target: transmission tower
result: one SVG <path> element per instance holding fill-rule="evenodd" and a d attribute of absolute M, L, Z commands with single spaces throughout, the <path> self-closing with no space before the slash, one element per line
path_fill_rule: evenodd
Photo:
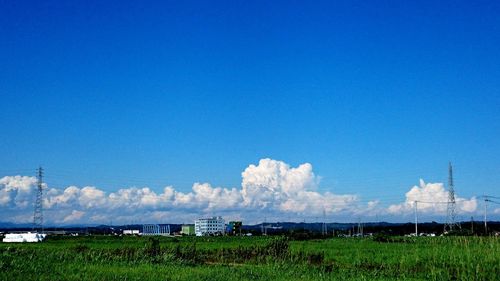
<path fill-rule="evenodd" d="M 454 188 L 453 177 L 453 171 L 452 166 L 450 161 L 449 165 L 448 174 L 448 191 L 447 214 L 447 218 L 446 223 L 444 229 L 445 232 L 450 232 L 454 230 L 454 228 L 460 228 L 460 225 L 455 221 L 456 217 L 456 205 Z"/>
<path fill-rule="evenodd" d="M 362 237 L 363 235 L 363 224 L 361 222 L 361 218 L 359 218 L 358 221 L 358 227 L 357 231 L 358 229 L 357 235 Z"/>
<path fill-rule="evenodd" d="M 39 167 L 37 171 L 37 185 L 36 198 L 34 210 L 33 230 L 37 230 L 40 229 L 43 233 L 43 205 L 42 207 L 43 201 L 43 168 Z"/>

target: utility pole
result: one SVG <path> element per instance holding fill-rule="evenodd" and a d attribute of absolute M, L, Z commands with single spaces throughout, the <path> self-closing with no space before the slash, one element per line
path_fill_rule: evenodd
<path fill-rule="evenodd" d="M 417 205 L 418 201 L 414 201 L 414 205 L 415 221 L 415 236 L 418 237 L 418 220 L 417 209 Z"/>
<path fill-rule="evenodd" d="M 322 234 L 323 236 L 327 236 L 327 231 L 326 216 L 326 212 L 324 208 L 323 210 L 323 219 L 322 230 Z"/>
<path fill-rule="evenodd" d="M 471 217 L 471 233 L 474 234 L 474 220 L 472 216 Z"/>
<path fill-rule="evenodd" d="M 486 197 L 484 200 L 484 226 L 486 236 L 488 232 L 487 229 L 487 204 L 488 200 Z"/>
<path fill-rule="evenodd" d="M 37 170 L 37 185 L 36 198 L 34 210 L 33 226 L 33 230 L 35 230 L 40 229 L 43 234 L 43 168 L 40 166 Z"/>

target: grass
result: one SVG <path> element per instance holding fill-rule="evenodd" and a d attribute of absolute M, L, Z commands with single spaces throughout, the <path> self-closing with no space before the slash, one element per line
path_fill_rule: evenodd
<path fill-rule="evenodd" d="M 0 243 L 0 280 L 288 280 L 480 280 L 497 280 L 500 275 L 500 241 L 494 237 L 433 237 L 401 238 L 380 241 L 369 238 L 336 238 L 320 240 L 292 241 L 282 237 L 188 237 L 176 238 L 162 237 L 156 238 L 138 237 L 87 236 L 83 237 L 52 237 L 42 243 L 24 244 Z"/>

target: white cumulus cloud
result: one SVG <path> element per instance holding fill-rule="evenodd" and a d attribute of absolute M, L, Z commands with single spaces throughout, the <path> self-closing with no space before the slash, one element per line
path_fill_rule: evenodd
<path fill-rule="evenodd" d="M 320 180 L 313 172 L 312 165 L 308 163 L 302 164 L 295 168 L 291 167 L 284 162 L 271 159 L 262 159 L 257 166 L 251 164 L 242 174 L 242 190 L 243 204 L 248 207 L 273 210 L 289 213 L 297 213 L 320 214 L 324 211 L 328 213 L 342 211 L 347 208 L 349 204 L 358 200 L 357 196 L 353 195 L 337 195 L 329 192 L 321 193 L 316 191 L 319 184 Z"/>
<path fill-rule="evenodd" d="M 320 178 L 314 174 L 312 164 L 306 163 L 293 167 L 282 161 L 267 158 L 249 166 L 241 173 L 242 179 L 240 188 L 215 187 L 208 183 L 194 183 L 189 191 L 180 191 L 171 186 L 167 186 L 160 190 L 155 190 L 149 187 L 129 187 L 110 192 L 95 186 L 69 186 L 65 188 L 45 187 L 44 200 L 45 217 L 47 222 L 65 223 L 129 223 L 133 221 L 137 223 L 146 222 L 188 222 L 200 216 L 221 215 L 234 219 L 241 219 L 247 222 L 260 222 L 264 217 L 285 220 L 289 218 L 319 217 L 323 214 L 350 219 L 373 216 L 375 214 L 399 214 L 412 212 L 414 201 L 431 202 L 447 202 L 448 194 L 442 183 L 426 183 L 421 179 L 419 186 L 414 186 L 406 193 L 404 202 L 388 206 L 378 200 L 362 201 L 358 195 L 350 194 L 337 194 L 330 191 L 319 192 Z M 36 187 L 36 178 L 24 176 L 7 176 L 0 179 L 0 209 L 8 219 L 17 222 L 27 222 L 31 220 Z M 473 197 L 468 199 L 457 197 L 457 211 L 462 214 L 475 212 L 477 208 L 477 200 Z M 420 213 L 446 215 L 446 204 L 434 204 L 422 203 L 418 205 Z"/>
<path fill-rule="evenodd" d="M 67 215 L 62 221 L 64 223 L 72 222 L 80 220 L 85 214 L 85 212 L 76 210 L 74 210 L 70 213 L 72 214 Z"/>
<path fill-rule="evenodd" d="M 424 213 L 429 213 L 446 214 L 449 193 L 444 187 L 443 183 L 426 183 L 421 178 L 419 186 L 414 186 L 405 194 L 406 198 L 405 202 L 398 204 L 390 205 L 387 210 L 390 213 L 396 214 L 413 210 L 415 201 L 418 201 L 418 211 Z M 468 199 L 462 198 L 455 196 L 457 212 L 460 213 L 470 213 L 476 211 L 477 207 L 477 201 L 475 197 Z"/>
<path fill-rule="evenodd" d="M 21 208 L 27 207 L 31 201 L 32 193 L 35 189 L 34 188 L 37 181 L 35 177 L 21 176 L 6 176 L 0 179 L 0 206 L 13 206 Z"/>

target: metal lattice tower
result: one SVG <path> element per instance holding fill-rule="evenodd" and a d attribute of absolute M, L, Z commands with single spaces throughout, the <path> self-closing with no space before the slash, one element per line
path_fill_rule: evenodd
<path fill-rule="evenodd" d="M 449 163 L 448 176 L 448 191 L 447 214 L 447 218 L 446 223 L 444 229 L 445 232 L 453 231 L 455 229 L 460 227 L 456 221 L 456 205 L 454 187 L 453 176 L 453 172 L 451 162 Z"/>
<path fill-rule="evenodd" d="M 43 168 L 39 167 L 37 171 L 37 186 L 35 206 L 34 211 L 33 230 L 37 230 L 40 229 L 43 233 L 43 178 Z"/>

